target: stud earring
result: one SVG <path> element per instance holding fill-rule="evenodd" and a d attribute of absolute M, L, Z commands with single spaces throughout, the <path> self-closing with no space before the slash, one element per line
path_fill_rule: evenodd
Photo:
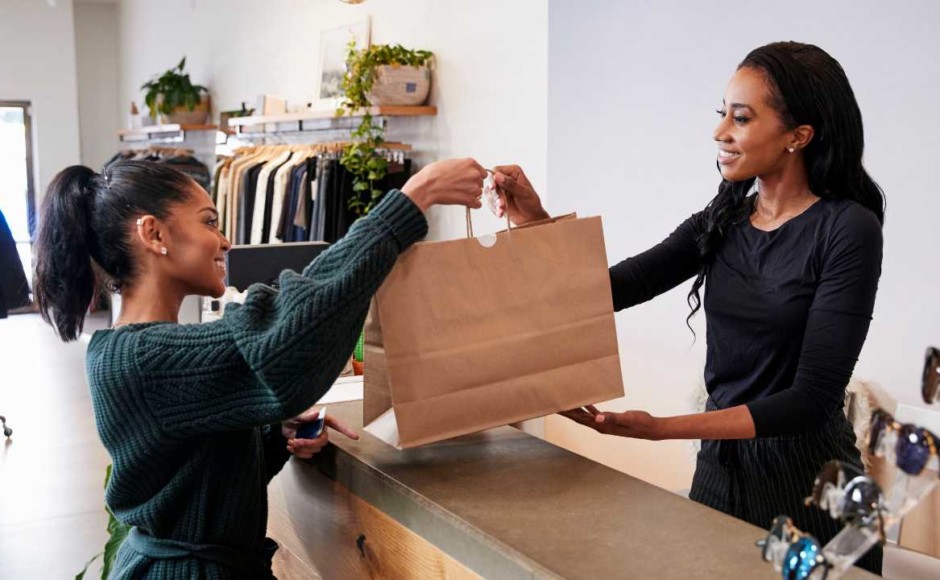
<path fill-rule="evenodd" d="M 792 153 L 795 151 L 795 148 L 791 147 L 789 147 L 788 150 L 791 154 Z"/>
<path fill-rule="evenodd" d="M 141 226 L 143 222 L 143 220 L 142 218 L 138 218 L 136 221 L 136 225 L 139 226 Z"/>
<path fill-rule="evenodd" d="M 168 252 L 166 247 L 162 247 L 161 250 L 161 254 L 164 256 L 166 256 Z"/>

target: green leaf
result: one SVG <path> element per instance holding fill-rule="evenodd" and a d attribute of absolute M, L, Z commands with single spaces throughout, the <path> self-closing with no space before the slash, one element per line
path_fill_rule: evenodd
<path fill-rule="evenodd" d="M 87 573 L 88 569 L 93 562 L 97 559 L 103 555 L 103 552 L 96 555 L 89 560 L 84 567 L 81 572 L 76 575 L 75 580 L 83 580 L 86 573 Z"/>
<path fill-rule="evenodd" d="M 428 63 L 434 54 L 429 51 L 408 49 L 400 45 L 376 45 L 360 50 L 353 39 L 347 44 L 346 59 L 346 72 L 341 79 L 344 97 L 336 116 L 363 113 L 359 125 L 350 133 L 354 143 L 345 148 L 340 158 L 341 163 L 353 177 L 353 191 L 358 194 L 368 191 L 374 200 L 383 193 L 374 187 L 373 183 L 384 178 L 387 173 L 388 161 L 376 151 L 385 143 L 383 126 L 373 124 L 373 119 L 367 108 L 371 106 L 369 95 L 374 84 L 376 67 L 383 65 L 404 65 L 421 66 Z M 366 215 L 375 203 L 364 204 L 354 196 L 346 204 L 359 215 Z"/>
<path fill-rule="evenodd" d="M 116 557 L 120 548 L 126 539 L 130 529 L 130 527 L 114 519 L 114 525 L 109 523 L 109 530 L 112 534 L 105 546 L 104 553 L 104 564 L 102 574 L 102 578 L 108 578 L 113 568 Z"/>

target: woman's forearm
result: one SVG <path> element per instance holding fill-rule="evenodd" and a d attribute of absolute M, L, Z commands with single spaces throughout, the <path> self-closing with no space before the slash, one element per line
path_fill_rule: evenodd
<path fill-rule="evenodd" d="M 749 410 L 744 404 L 730 408 L 716 411 L 679 416 L 656 418 L 655 439 L 750 439 L 755 437 L 756 433 L 755 426 Z"/>

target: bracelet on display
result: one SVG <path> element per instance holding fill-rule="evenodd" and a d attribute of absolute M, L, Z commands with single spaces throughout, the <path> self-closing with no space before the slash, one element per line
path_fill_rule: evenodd
<path fill-rule="evenodd" d="M 836 459 L 824 465 L 815 479 L 812 495 L 805 500 L 806 506 L 815 505 L 821 509 L 829 511 L 831 516 L 859 528 L 873 528 L 877 523 L 877 529 L 881 542 L 885 542 L 885 529 L 884 514 L 886 510 L 883 493 L 877 483 L 865 474 L 850 466 L 846 466 Z"/>
<path fill-rule="evenodd" d="M 928 347 L 926 351 L 922 380 L 922 396 L 924 401 L 929 404 L 934 403 L 940 395 L 940 351 L 935 347 Z"/>
<path fill-rule="evenodd" d="M 874 455 L 883 457 L 890 444 L 892 436 L 897 439 L 894 445 L 895 461 L 898 468 L 908 475 L 916 476 L 921 474 L 928 464 L 931 458 L 938 456 L 937 445 L 938 437 L 928 430 L 913 424 L 903 424 L 896 421 L 893 416 L 881 409 L 876 409 L 872 415 L 870 428 L 869 451 Z"/>
<path fill-rule="evenodd" d="M 814 573 L 821 572 L 816 578 L 824 580 L 832 567 L 824 555 L 820 544 L 814 537 L 799 530 L 788 516 L 778 516 L 774 521 L 766 538 L 757 542 L 758 547 L 762 547 L 762 556 L 765 561 L 774 563 L 780 570 L 784 579 L 809 579 Z"/>

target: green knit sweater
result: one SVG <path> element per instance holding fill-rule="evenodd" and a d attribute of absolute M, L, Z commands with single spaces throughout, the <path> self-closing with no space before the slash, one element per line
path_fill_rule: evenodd
<path fill-rule="evenodd" d="M 112 578 L 246 578 L 258 575 L 212 555 L 198 556 L 206 545 L 253 557 L 262 550 L 267 518 L 266 485 L 289 458 L 278 423 L 311 407 L 328 390 L 353 352 L 373 295 L 404 250 L 427 233 L 427 223 L 421 211 L 405 195 L 393 190 L 367 217 L 358 221 L 344 238 L 310 264 L 301 274 L 285 270 L 280 277 L 280 291 L 258 284 L 249 289 L 244 305 L 230 305 L 220 321 L 203 324 L 144 323 L 96 332 L 88 348 L 86 364 L 98 432 L 113 461 L 113 470 L 105 501 L 119 520 L 137 527 L 137 535 L 162 541 L 155 549 L 141 550 L 128 541 L 122 546 Z"/>

